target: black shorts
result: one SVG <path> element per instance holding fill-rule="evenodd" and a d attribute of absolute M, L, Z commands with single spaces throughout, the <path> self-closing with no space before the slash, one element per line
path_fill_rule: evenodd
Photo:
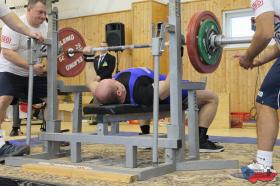
<path fill-rule="evenodd" d="M 0 96 L 4 96 L 5 95 L 14 97 L 14 99 L 12 103 L 13 105 L 17 100 L 18 99 L 27 100 L 28 96 L 28 77 L 25 77 L 17 75 L 7 72 L 0 72 Z M 45 98 L 47 97 L 47 77 L 43 76 L 34 76 L 33 93 L 33 97 L 34 99 Z"/>
<path fill-rule="evenodd" d="M 280 103 L 280 58 L 278 58 L 276 62 L 273 65 L 267 74 L 261 86 L 257 96 L 256 101 L 261 104 L 269 106 L 277 110 L 279 109 Z"/>

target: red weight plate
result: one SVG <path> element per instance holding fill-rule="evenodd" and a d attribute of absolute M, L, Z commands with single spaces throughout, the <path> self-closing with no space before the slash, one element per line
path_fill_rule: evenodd
<path fill-rule="evenodd" d="M 212 12 L 208 11 L 202 11 L 195 13 L 192 17 L 188 25 L 186 38 L 187 40 L 187 49 L 189 58 L 192 65 L 198 72 L 203 73 L 211 73 L 215 71 L 218 67 L 220 63 L 221 59 L 221 56 L 218 60 L 217 63 L 211 65 L 207 64 L 201 59 L 198 48 L 198 41 L 197 37 L 201 22 L 207 19 L 210 19 L 216 22 L 219 28 L 220 31 L 221 29 L 219 23 L 216 17 Z"/>
<path fill-rule="evenodd" d="M 58 56 L 57 60 L 58 68 L 58 73 L 62 76 L 67 77 L 71 77 L 75 76 L 79 74 L 84 70 L 85 64 L 82 53 L 73 53 L 72 55 L 68 55 L 67 51 L 70 49 L 71 50 L 80 50 L 86 46 L 85 42 L 82 36 L 79 32 L 72 28 L 63 28 L 58 32 L 59 47 L 61 47 L 62 51 L 62 53 Z"/>

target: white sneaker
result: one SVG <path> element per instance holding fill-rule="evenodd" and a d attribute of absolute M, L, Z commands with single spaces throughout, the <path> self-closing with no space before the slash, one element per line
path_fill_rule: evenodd
<path fill-rule="evenodd" d="M 260 164 L 256 162 L 254 162 L 246 166 L 249 168 L 255 171 L 256 172 L 268 172 L 271 171 L 269 172 L 273 171 L 277 172 L 271 168 L 273 167 L 270 167 Z"/>

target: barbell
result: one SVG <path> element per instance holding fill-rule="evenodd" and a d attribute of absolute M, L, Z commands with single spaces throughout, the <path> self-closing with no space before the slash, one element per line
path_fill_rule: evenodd
<path fill-rule="evenodd" d="M 224 46 L 230 44 L 251 43 L 252 38 L 248 37 L 236 38 L 228 38 L 222 35 L 221 27 L 215 15 L 209 11 L 201 11 L 194 14 L 191 18 L 187 28 L 186 41 L 181 41 L 182 45 L 186 43 L 189 58 L 192 65 L 199 73 L 212 73 L 217 69 L 220 63 Z M 59 46 L 62 52 L 57 58 L 58 68 L 58 73 L 65 77 L 72 77 L 81 73 L 85 66 L 85 63 L 83 57 L 82 50 L 86 45 L 82 36 L 79 32 L 72 28 L 63 28 L 58 32 L 59 42 Z M 140 44 L 138 45 L 132 45 L 114 46 L 106 47 L 92 48 L 92 52 L 107 50 L 112 51 L 117 51 L 129 49 L 146 48 L 151 47 L 151 44 Z"/>

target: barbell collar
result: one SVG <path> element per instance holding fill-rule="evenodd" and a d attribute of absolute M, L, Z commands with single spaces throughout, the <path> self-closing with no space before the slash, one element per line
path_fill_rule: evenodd
<path fill-rule="evenodd" d="M 166 25 L 166 30 L 170 33 L 174 33 L 175 31 L 175 25 L 169 24 Z"/>
<path fill-rule="evenodd" d="M 211 45 L 215 44 L 214 45 L 214 46 L 219 47 L 224 47 L 225 45 L 236 44 L 246 44 L 251 43 L 252 39 L 252 37 L 226 37 L 222 35 L 215 35 L 211 37 Z"/>
<path fill-rule="evenodd" d="M 47 54 L 41 54 L 36 57 L 40 58 L 47 58 Z"/>

